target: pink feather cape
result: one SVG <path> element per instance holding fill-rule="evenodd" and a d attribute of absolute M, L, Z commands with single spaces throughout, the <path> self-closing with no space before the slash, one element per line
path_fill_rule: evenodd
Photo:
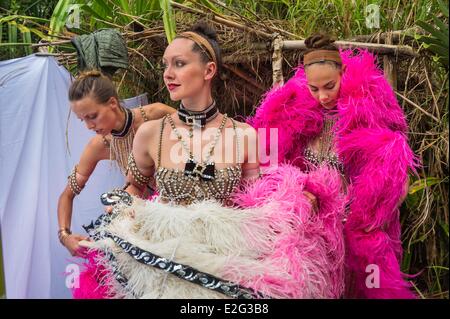
<path fill-rule="evenodd" d="M 399 266 L 402 256 L 398 205 L 406 191 L 405 186 L 408 180 L 408 170 L 414 171 L 419 162 L 409 147 L 406 134 L 408 129 L 404 114 L 396 99 L 395 94 L 376 64 L 376 57 L 367 51 L 344 50 L 340 52 L 343 62 L 347 66 L 341 80 L 341 85 L 337 108 L 339 114 L 337 152 L 343 163 L 351 184 L 349 191 L 350 213 L 345 225 L 347 292 L 346 296 L 353 298 L 415 298 L 410 285 L 404 278 Z M 278 128 L 278 163 L 290 163 L 305 169 L 305 161 L 302 154 L 307 143 L 319 134 L 323 125 L 323 114 L 320 106 L 310 94 L 307 84 L 304 69 L 300 66 L 293 77 L 281 87 L 270 90 L 265 96 L 254 116 L 247 120 L 254 128 L 266 130 L 266 149 L 269 149 L 270 128 Z M 379 271 L 379 287 L 374 287 L 365 283 L 371 274 L 370 267 L 376 267 Z"/>

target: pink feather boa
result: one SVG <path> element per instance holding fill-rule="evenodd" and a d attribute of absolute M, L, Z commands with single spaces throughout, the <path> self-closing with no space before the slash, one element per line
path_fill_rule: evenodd
<path fill-rule="evenodd" d="M 345 288 L 352 293 L 347 297 L 364 298 L 415 298 L 409 283 L 405 281 L 399 265 L 402 253 L 400 232 L 398 204 L 405 193 L 405 185 L 408 179 L 408 170 L 415 171 L 418 162 L 407 142 L 407 125 L 405 117 L 392 89 L 385 79 L 381 70 L 377 68 L 375 56 L 366 51 L 360 51 L 355 54 L 350 50 L 341 51 L 342 59 L 347 68 L 342 77 L 340 92 L 337 107 L 339 115 L 337 152 L 342 160 L 351 183 L 349 193 L 351 212 L 345 225 L 346 255 L 346 272 L 354 277 L 351 286 Z M 309 141 L 320 133 L 323 125 L 323 116 L 321 108 L 311 95 L 307 86 L 304 69 L 299 67 L 294 76 L 283 86 L 269 91 L 253 117 L 248 119 L 248 123 L 259 129 L 278 128 L 278 162 L 288 162 L 305 169 L 303 153 L 305 147 Z M 378 265 L 380 273 L 380 288 L 368 288 L 365 282 L 368 275 L 365 268 L 371 264 Z M 269 137 L 265 143 L 269 150 Z"/>
<path fill-rule="evenodd" d="M 280 276 L 276 278 L 265 276 L 261 278 L 246 278 L 238 283 L 262 292 L 277 291 L 276 295 L 286 298 L 340 298 L 344 291 L 344 246 L 342 221 L 344 210 L 344 199 L 340 192 L 341 186 L 341 178 L 336 172 L 325 167 L 308 174 L 302 172 L 296 167 L 288 164 L 267 169 L 264 176 L 234 195 L 234 202 L 242 207 L 259 207 L 263 210 L 267 210 L 271 203 L 276 203 L 276 209 L 269 214 L 270 226 L 277 235 L 272 253 L 264 258 L 265 262 L 280 265 Z M 314 193 L 322 204 L 317 212 L 313 211 L 309 199 L 301 193 L 305 190 Z M 228 279 L 239 275 L 239 269 L 228 268 Z"/>
<path fill-rule="evenodd" d="M 102 266 L 97 264 L 96 259 L 97 255 L 101 252 L 92 251 L 88 253 L 85 261 L 82 266 L 82 270 L 79 277 L 79 287 L 74 287 L 72 290 L 72 294 L 74 299 L 107 299 L 111 297 L 108 292 L 109 280 L 113 280 L 111 273 Z"/>

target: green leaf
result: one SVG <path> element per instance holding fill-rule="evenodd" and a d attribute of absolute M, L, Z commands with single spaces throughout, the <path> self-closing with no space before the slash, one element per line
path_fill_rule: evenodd
<path fill-rule="evenodd" d="M 13 42 L 13 43 L 17 42 L 17 23 L 14 21 L 10 21 L 12 22 L 8 22 L 8 38 L 9 42 Z"/>
<path fill-rule="evenodd" d="M 18 21 L 29 20 L 43 22 L 45 23 L 50 21 L 47 19 L 36 17 L 20 15 L 11 15 L 9 16 L 1 17 L 0 19 L 0 23 L 11 21 Z"/>
<path fill-rule="evenodd" d="M 446 224 L 440 220 L 439 219 L 439 224 L 446 235 L 448 239 L 449 236 L 449 224 Z"/>
<path fill-rule="evenodd" d="M 409 189 L 408 194 L 413 194 L 420 190 L 422 190 L 427 187 L 440 183 L 442 180 L 439 178 L 433 177 L 429 177 L 425 179 L 420 179 L 414 182 L 413 184 L 409 186 Z"/>
<path fill-rule="evenodd" d="M 49 34 L 52 35 L 58 35 L 66 23 L 66 22 L 68 15 L 68 9 L 70 2 L 70 0 L 59 0 L 52 14 L 50 21 L 50 27 Z"/>
<path fill-rule="evenodd" d="M 176 32 L 176 23 L 174 17 L 173 18 L 172 8 L 170 4 L 170 0 L 160 0 L 160 6 L 163 12 L 163 21 L 166 37 L 169 43 L 175 38 Z"/>
<path fill-rule="evenodd" d="M 47 37 L 43 32 L 37 29 L 33 28 L 31 28 L 30 31 L 34 34 L 36 34 L 39 38 L 44 39 Z"/>
<path fill-rule="evenodd" d="M 29 44 L 29 46 L 25 46 L 24 49 L 26 54 L 28 55 L 32 53 L 31 44 L 31 36 L 30 29 L 28 28 L 24 25 L 18 24 L 17 26 L 21 33 L 22 37 L 22 42 L 25 44 Z"/>
<path fill-rule="evenodd" d="M 25 43 L 29 44 L 29 46 L 25 46 L 25 53 L 28 55 L 32 54 L 31 41 L 31 32 L 29 31 L 25 31 L 27 32 L 23 32 L 22 35 L 23 43 Z"/>
<path fill-rule="evenodd" d="M 8 42 L 11 43 L 17 43 L 17 24 L 15 21 L 11 21 L 9 22 L 8 23 Z M 10 47 L 9 52 L 10 52 L 10 56 L 13 57 L 16 55 L 16 51 L 17 52 L 15 47 Z"/>
<path fill-rule="evenodd" d="M 442 45 L 442 42 L 435 38 L 426 36 L 420 36 L 419 41 L 427 45 L 426 49 L 427 47 L 428 49 L 429 45 L 434 44 L 440 46 L 438 45 Z"/>
<path fill-rule="evenodd" d="M 209 1 L 207 0 L 200 0 L 199 3 L 200 3 L 212 10 L 213 12 L 220 13 L 221 11 L 220 9 Z"/>
<path fill-rule="evenodd" d="M 449 18 L 449 8 L 442 0 L 438 0 L 438 4 L 441 12 L 443 13 L 445 17 Z"/>
<path fill-rule="evenodd" d="M 432 34 L 436 37 L 442 39 L 447 46 L 449 45 L 449 40 L 448 38 L 449 34 L 448 30 L 448 26 L 445 26 L 443 22 L 434 16 L 433 15 L 433 20 L 440 30 L 441 31 L 437 31 L 436 34 Z"/>

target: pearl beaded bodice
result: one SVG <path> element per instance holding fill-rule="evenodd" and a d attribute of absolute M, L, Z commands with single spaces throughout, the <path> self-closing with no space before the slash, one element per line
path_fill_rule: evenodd
<path fill-rule="evenodd" d="M 156 184 L 159 194 L 161 200 L 177 204 L 188 205 L 196 201 L 209 200 L 215 200 L 226 205 L 230 197 L 241 181 L 242 173 L 242 168 L 240 162 L 239 164 L 221 169 L 215 169 L 215 178 L 212 180 L 205 180 L 193 175 L 185 175 L 184 171 L 176 169 L 160 166 L 160 160 L 162 135 L 164 127 L 165 117 L 161 123 L 160 143 L 158 153 L 158 167 L 155 172 L 155 178 Z"/>
<path fill-rule="evenodd" d="M 225 204 L 239 183 L 241 179 L 242 172 L 240 163 L 238 165 L 218 170 L 215 170 L 215 179 L 211 181 L 206 181 L 197 177 L 184 175 L 184 171 L 162 167 L 157 168 L 155 176 L 157 186 L 161 199 L 178 204 L 182 204 L 189 205 L 195 201 L 199 201 L 213 199 Z"/>

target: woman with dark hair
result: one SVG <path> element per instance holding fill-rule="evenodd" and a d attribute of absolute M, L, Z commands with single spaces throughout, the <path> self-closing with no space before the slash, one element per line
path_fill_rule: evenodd
<path fill-rule="evenodd" d="M 127 162 L 128 156 L 131 151 L 132 143 L 135 133 L 140 125 L 147 121 L 158 119 L 175 111 L 174 109 L 161 103 L 156 103 L 139 107 L 135 109 L 127 109 L 121 105 L 115 86 L 109 77 L 96 70 L 82 72 L 71 85 L 69 91 L 69 98 L 71 109 L 81 121 L 85 122 L 87 128 L 97 134 L 87 144 L 82 154 L 79 162 L 74 168 L 68 179 L 68 184 L 60 196 L 58 206 L 58 219 L 59 227 L 58 236 L 61 242 L 73 256 L 84 256 L 83 249 L 80 249 L 79 241 L 86 239 L 86 236 L 70 233 L 73 202 L 74 197 L 80 193 L 94 170 L 98 162 L 102 160 L 112 160 L 116 162 L 122 173 L 126 175 Z"/>
<path fill-rule="evenodd" d="M 278 128 L 279 162 L 289 163 L 299 167 L 304 171 L 312 173 L 325 166 L 338 172 L 342 180 L 341 193 L 345 195 L 346 215 L 343 219 L 346 255 L 345 259 L 346 285 L 344 297 L 353 298 L 414 298 L 410 283 L 406 282 L 400 270 L 402 251 L 400 236 L 399 206 L 407 194 L 409 170 L 413 171 L 417 164 L 416 159 L 407 142 L 407 123 L 393 91 L 377 66 L 375 57 L 367 51 L 338 50 L 329 36 L 318 34 L 304 40 L 307 50 L 303 57 L 303 63 L 292 78 L 282 88 L 276 88 L 268 92 L 255 114 L 249 121 L 255 128 Z M 319 207 L 326 205 L 326 199 L 313 192 L 317 197 Z"/>

